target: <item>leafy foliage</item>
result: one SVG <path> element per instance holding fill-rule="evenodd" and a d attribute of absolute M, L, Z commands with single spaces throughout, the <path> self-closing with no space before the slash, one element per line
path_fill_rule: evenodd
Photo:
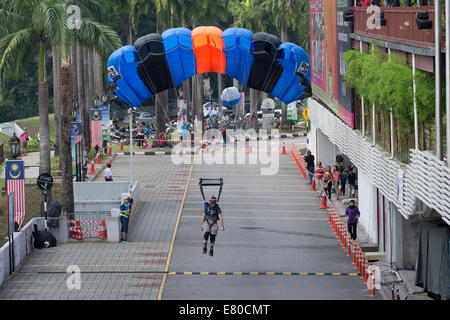
<path fill-rule="evenodd" d="M 406 62 L 395 54 L 382 56 L 378 50 L 375 48 L 373 53 L 360 52 L 356 50 L 348 51 L 344 53 L 344 61 L 347 65 L 346 73 L 344 78 L 348 86 L 353 88 L 362 97 L 375 104 L 377 109 L 385 112 L 389 112 L 391 108 L 395 117 L 400 120 L 404 127 L 400 128 L 404 131 L 411 132 L 414 127 L 414 111 L 413 80 L 412 68 L 407 65 Z M 416 97 L 419 121 L 426 123 L 431 123 L 434 119 L 434 75 L 420 70 L 416 70 L 416 77 L 417 84 Z"/>

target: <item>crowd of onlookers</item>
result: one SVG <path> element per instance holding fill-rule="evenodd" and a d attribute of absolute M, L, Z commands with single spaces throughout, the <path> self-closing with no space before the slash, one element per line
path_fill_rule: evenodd
<path fill-rule="evenodd" d="M 356 182 L 357 176 L 354 169 L 350 164 L 346 169 L 344 166 L 342 156 L 338 155 L 336 161 L 337 165 L 323 167 L 321 162 L 319 161 L 315 164 L 315 157 L 310 153 L 312 152 L 308 150 L 304 159 L 306 163 L 308 178 L 309 176 L 309 184 L 312 184 L 313 179 L 317 179 L 319 186 L 323 189 L 330 200 L 331 200 L 333 189 L 338 199 L 339 195 L 346 196 L 350 198 L 354 198 L 356 194 Z"/>

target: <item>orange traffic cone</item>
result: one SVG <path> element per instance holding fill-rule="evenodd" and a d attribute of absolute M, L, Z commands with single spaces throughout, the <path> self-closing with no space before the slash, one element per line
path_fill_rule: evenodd
<path fill-rule="evenodd" d="M 112 155 L 112 147 L 110 143 L 108 151 L 108 156 L 111 157 Z"/>
<path fill-rule="evenodd" d="M 309 190 L 317 191 L 316 190 L 316 188 L 315 179 L 313 179 L 312 182 L 311 186 Z"/>
<path fill-rule="evenodd" d="M 285 144 L 283 141 L 283 146 L 281 155 L 282 154 L 283 155 L 287 155 Z"/>
<path fill-rule="evenodd" d="M 247 154 L 252 154 L 253 153 L 252 150 L 252 146 L 250 143 L 249 148 L 249 152 L 248 150 Z"/>
<path fill-rule="evenodd" d="M 107 232 L 106 225 L 104 220 L 102 220 L 100 224 L 101 228 L 99 232 L 99 238 L 104 240 L 105 239 L 107 238 Z"/>
<path fill-rule="evenodd" d="M 207 154 L 209 153 L 208 147 L 208 143 L 206 143 L 206 145 L 204 149 L 204 153 L 208 153 Z"/>
<path fill-rule="evenodd" d="M 121 139 L 120 144 L 119 151 L 123 151 L 124 150 L 124 146 L 123 139 Z"/>
<path fill-rule="evenodd" d="M 99 153 L 97 153 L 96 160 L 96 164 L 99 165 L 101 164 L 100 157 Z"/>
<path fill-rule="evenodd" d="M 88 174 L 95 174 L 95 168 L 94 161 L 92 161 L 91 164 L 91 166 L 90 170 Z"/>
<path fill-rule="evenodd" d="M 322 199 L 322 201 L 320 209 L 325 209 L 329 208 L 327 206 L 327 201 L 326 196 L 327 195 L 323 194 Z"/>

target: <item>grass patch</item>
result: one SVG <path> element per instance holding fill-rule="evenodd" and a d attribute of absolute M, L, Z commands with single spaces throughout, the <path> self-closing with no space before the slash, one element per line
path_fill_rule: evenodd
<path fill-rule="evenodd" d="M 34 184 L 25 185 L 26 205 L 26 211 L 25 219 L 22 226 L 25 226 L 32 218 L 36 217 L 40 217 L 40 189 Z M 6 227 L 7 227 L 6 218 L 6 207 L 7 199 L 6 195 L 1 194 L 0 197 L 0 247 L 8 241 L 4 238 L 7 236 L 7 232 Z M 54 199 L 60 202 L 62 201 L 62 189 L 61 184 L 54 184 L 52 190 L 52 195 Z M 5 180 L 0 180 L 0 186 L 3 187 L 5 186 Z"/>
<path fill-rule="evenodd" d="M 23 128 L 27 128 L 29 134 L 32 139 L 37 139 L 38 131 L 39 133 L 40 123 L 40 117 L 39 116 L 35 117 L 13 121 L 11 121 L 17 123 L 23 130 Z M 55 127 L 54 114 L 50 114 L 49 117 L 50 133 L 50 137 L 53 142 L 55 139 Z"/>

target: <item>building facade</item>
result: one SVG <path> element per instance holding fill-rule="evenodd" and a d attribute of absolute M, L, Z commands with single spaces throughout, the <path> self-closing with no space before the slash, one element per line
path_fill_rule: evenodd
<path fill-rule="evenodd" d="M 379 117 L 376 117 L 376 107 L 361 99 L 353 89 L 346 88 L 344 78 L 346 66 L 342 57 L 343 53 L 352 49 L 369 52 L 376 45 L 383 54 L 396 54 L 405 58 L 406 64 L 412 68 L 434 73 L 435 52 L 434 47 L 434 29 L 419 30 L 416 22 L 417 12 L 426 12 L 434 27 L 434 7 L 380 7 L 370 10 L 379 10 L 386 21 L 373 30 L 366 26 L 374 12 L 360 7 L 351 7 L 354 1 L 336 0 L 310 0 L 311 36 L 311 55 L 313 95 L 308 104 L 311 128 L 308 139 L 308 147 L 324 166 L 336 164 L 336 155 L 344 156 L 346 167 L 351 164 L 357 173 L 357 199 L 361 215 L 360 222 L 369 235 L 370 240 L 393 269 L 416 268 L 416 284 L 438 297 L 448 297 L 450 202 L 450 170 L 447 162 L 439 159 L 433 150 L 409 148 L 407 161 L 396 159 L 392 135 L 395 129 L 391 114 L 391 141 L 389 150 L 377 144 L 375 136 L 380 134 Z M 369 127 L 367 119 L 371 120 Z"/>

